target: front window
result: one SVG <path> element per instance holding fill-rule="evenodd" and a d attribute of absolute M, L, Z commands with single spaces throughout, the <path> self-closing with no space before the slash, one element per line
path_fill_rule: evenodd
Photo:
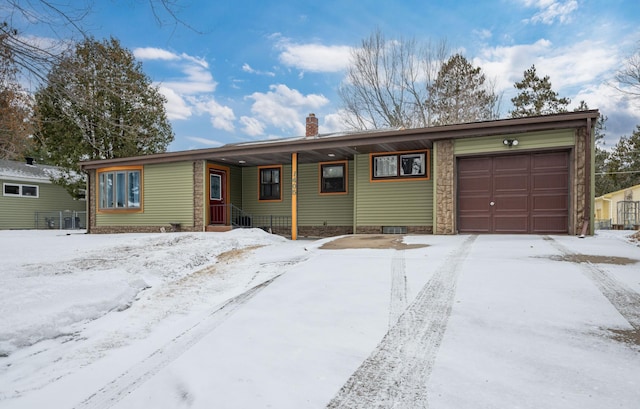
<path fill-rule="evenodd" d="M 321 186 L 320 193 L 347 193 L 346 173 L 346 164 L 344 161 L 339 163 L 328 163 L 320 165 L 321 177 Z"/>
<path fill-rule="evenodd" d="M 99 207 L 106 210 L 117 209 L 141 209 L 141 169 L 115 169 L 111 171 L 103 171 L 98 173 L 99 189 Z"/>
<path fill-rule="evenodd" d="M 372 180 L 376 180 L 429 179 L 429 151 L 411 151 L 409 152 L 399 152 L 376 154 L 371 154 L 371 171 Z"/>
<path fill-rule="evenodd" d="M 260 187 L 259 196 L 259 200 L 281 200 L 281 167 L 266 167 L 264 168 L 259 168 Z"/>
<path fill-rule="evenodd" d="M 39 190 L 38 186 L 17 184 L 3 183 L 3 196 L 29 197 L 38 198 L 39 196 Z"/>

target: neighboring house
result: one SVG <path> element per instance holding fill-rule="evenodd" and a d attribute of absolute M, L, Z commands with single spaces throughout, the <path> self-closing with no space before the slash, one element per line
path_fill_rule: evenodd
<path fill-rule="evenodd" d="M 0 160 L 0 183 L 2 187 L 2 195 L 0 195 L 0 229 L 68 228 L 75 227 L 85 227 L 78 224 L 84 224 L 86 206 L 86 201 L 73 199 L 64 188 L 51 182 L 51 177 L 59 173 L 59 168 L 51 166 L 36 164 L 29 157 L 26 162 L 20 162 L 5 160 Z"/>
<path fill-rule="evenodd" d="M 640 229 L 640 185 L 636 185 L 628 188 L 609 193 L 595 198 L 594 205 L 594 211 L 597 227 L 603 228 L 626 229 Z"/>
<path fill-rule="evenodd" d="M 326 236 L 353 233 L 377 233 L 396 232 L 445 234 L 474 233 L 592 234 L 594 129 L 599 113 L 593 110 L 544 116 L 501 120 L 424 128 L 318 135 L 318 119 L 312 114 L 308 117 L 306 137 L 233 144 L 215 148 L 157 154 L 145 156 L 82 162 L 81 167 L 88 175 L 87 197 L 89 202 L 88 228 L 91 233 L 161 231 L 180 228 L 187 231 L 225 230 L 239 225 L 271 228 L 292 236 Z"/>

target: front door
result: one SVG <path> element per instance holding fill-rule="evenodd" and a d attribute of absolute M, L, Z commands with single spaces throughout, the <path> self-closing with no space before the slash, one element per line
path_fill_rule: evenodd
<path fill-rule="evenodd" d="M 226 195 L 227 194 L 226 177 L 226 171 L 212 168 L 209 171 L 209 210 L 210 224 L 220 224 L 227 225 L 227 220 Z"/>

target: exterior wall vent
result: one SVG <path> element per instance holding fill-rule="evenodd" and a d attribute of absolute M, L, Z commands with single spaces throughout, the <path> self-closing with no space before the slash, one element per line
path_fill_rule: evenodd
<path fill-rule="evenodd" d="M 385 234 L 406 234 L 407 232 L 407 227 L 405 226 L 383 226 L 382 229 L 382 233 Z"/>

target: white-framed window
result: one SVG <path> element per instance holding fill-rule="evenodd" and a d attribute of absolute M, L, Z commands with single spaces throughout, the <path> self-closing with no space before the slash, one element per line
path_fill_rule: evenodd
<path fill-rule="evenodd" d="M 29 185 L 9 183 L 3 183 L 3 195 L 6 196 L 22 197 L 37 198 L 39 197 L 39 187 L 36 185 Z"/>
<path fill-rule="evenodd" d="M 141 182 L 141 169 L 112 169 L 98 172 L 98 198 L 99 208 L 103 210 L 127 209 L 140 210 L 142 201 L 141 196 L 142 189 Z"/>

